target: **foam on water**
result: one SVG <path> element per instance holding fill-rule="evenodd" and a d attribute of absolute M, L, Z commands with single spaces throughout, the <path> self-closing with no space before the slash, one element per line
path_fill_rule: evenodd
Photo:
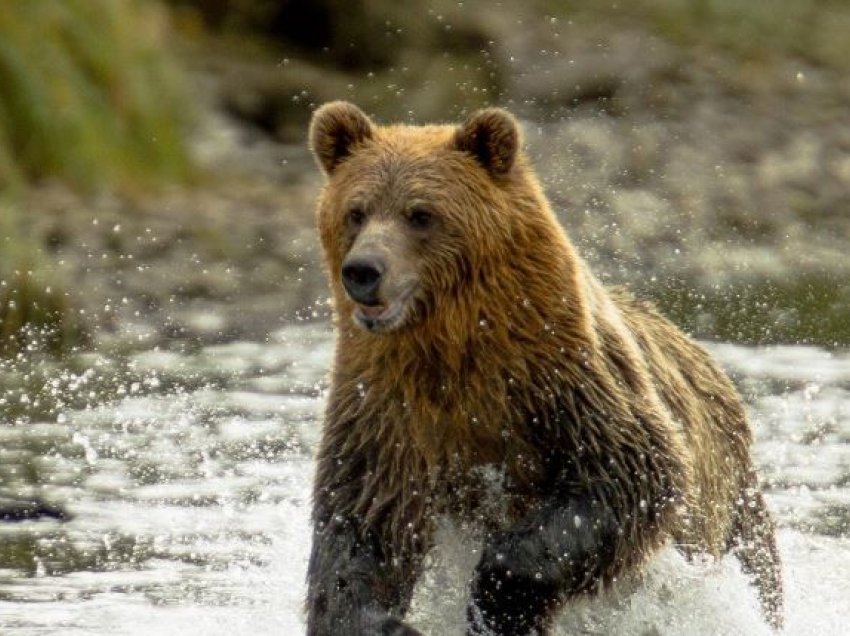
<path fill-rule="evenodd" d="M 557 635 L 582 634 L 604 636 L 767 636 L 773 633 L 762 619 L 755 592 L 732 557 L 698 563 L 688 562 L 673 547 L 667 547 L 648 563 L 641 577 L 615 584 L 611 590 L 573 602 L 559 614 L 555 629 Z M 791 530 L 782 530 L 779 535 L 786 580 L 786 634 L 799 636 L 844 635 L 850 622 L 850 541 L 807 536 Z M 411 618 L 427 634 L 463 634 L 468 582 L 479 552 L 478 542 L 447 524 L 441 528 L 438 544 L 415 595 Z"/>

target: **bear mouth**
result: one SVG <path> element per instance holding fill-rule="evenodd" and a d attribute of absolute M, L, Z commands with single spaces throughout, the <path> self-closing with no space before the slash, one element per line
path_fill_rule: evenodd
<path fill-rule="evenodd" d="M 405 323 L 408 312 L 409 302 L 415 290 L 415 286 L 410 286 L 390 302 L 369 306 L 356 303 L 353 315 L 355 323 L 364 330 L 374 333 L 391 331 L 398 328 Z"/>

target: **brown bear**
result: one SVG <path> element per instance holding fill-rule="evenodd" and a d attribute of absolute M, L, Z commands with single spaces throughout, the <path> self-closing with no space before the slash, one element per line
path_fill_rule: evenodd
<path fill-rule="evenodd" d="M 640 565 L 668 540 L 684 551 L 718 555 L 733 549 L 758 587 L 765 614 L 774 626 L 781 625 L 782 591 L 774 528 L 757 485 L 750 453 L 751 435 L 739 395 L 707 353 L 647 304 L 602 286 L 588 270 L 556 219 L 522 152 L 518 124 L 508 112 L 492 108 L 476 112 L 462 126 L 377 126 L 355 105 L 334 101 L 315 111 L 309 132 L 312 149 L 328 179 L 318 202 L 318 226 L 333 297 L 337 342 L 314 490 L 314 539 L 308 570 L 308 635 L 418 634 L 403 621 L 424 557 L 432 545 L 436 515 L 448 515 L 479 528 L 485 543 L 470 586 L 467 634 L 546 634 L 557 609 L 572 597 L 604 586 Z"/>

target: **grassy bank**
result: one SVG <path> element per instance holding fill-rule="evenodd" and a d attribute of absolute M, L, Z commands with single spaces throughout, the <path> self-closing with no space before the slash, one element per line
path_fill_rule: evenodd
<path fill-rule="evenodd" d="M 20 334 L 36 334 L 53 349 L 68 346 L 86 331 L 75 319 L 61 282 L 52 275 L 49 263 L 27 230 L 26 210 L 20 209 L 20 192 L 33 185 L 57 178 L 84 192 L 108 190 L 139 194 L 162 184 L 186 179 L 191 171 L 182 136 L 192 113 L 187 109 L 182 80 L 164 45 L 169 25 L 164 10 L 154 3 L 138 0 L 7 0 L 0 8 L 0 239 L 0 351 L 7 354 L 33 339 Z"/>
<path fill-rule="evenodd" d="M 745 61 L 766 61 L 777 55 L 796 57 L 811 63 L 845 70 L 850 68 L 850 4 L 843 0 L 752 0 L 745 2 L 738 0 L 634 0 L 630 2 L 608 3 L 591 0 L 538 0 L 538 10 L 552 15 L 608 23 L 615 27 L 626 24 L 647 26 L 663 38 L 682 45 L 702 47 L 709 54 L 713 51 L 731 54 Z"/>
<path fill-rule="evenodd" d="M 76 313 L 67 293 L 65 281 L 57 275 L 52 264 L 41 252 L 41 247 L 31 237 L 23 218 L 23 212 L 18 201 L 18 187 L 10 187 L 0 199 L 0 357 L 9 357 L 22 351 L 36 349 L 56 353 L 60 353 L 88 340 L 87 328 Z"/>
<path fill-rule="evenodd" d="M 187 116 L 180 78 L 164 47 L 167 28 L 164 12 L 154 4 L 129 0 L 7 0 L 0 9 L 0 184 L 22 179 L 31 182 L 57 177 L 83 188 L 94 189 L 105 187 L 142 188 L 154 183 L 186 177 L 189 166 L 181 135 Z"/>
<path fill-rule="evenodd" d="M 846 346 L 850 341 L 850 292 L 831 276 L 804 275 L 797 278 L 784 280 L 762 280 L 757 283 L 723 286 L 708 290 L 696 288 L 692 283 L 682 282 L 666 285 L 662 291 L 656 286 L 639 290 L 643 297 L 652 298 L 663 312 L 678 325 L 696 337 L 754 345 L 781 343 L 807 344 L 828 347 Z"/>

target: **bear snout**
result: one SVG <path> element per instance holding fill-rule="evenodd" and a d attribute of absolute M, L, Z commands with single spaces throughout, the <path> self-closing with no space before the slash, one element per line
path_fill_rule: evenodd
<path fill-rule="evenodd" d="M 379 305 L 381 301 L 379 293 L 385 267 L 383 260 L 377 257 L 356 257 L 358 258 L 347 259 L 343 264 L 341 271 L 341 276 L 344 288 L 352 300 L 362 305 L 371 306 Z"/>

